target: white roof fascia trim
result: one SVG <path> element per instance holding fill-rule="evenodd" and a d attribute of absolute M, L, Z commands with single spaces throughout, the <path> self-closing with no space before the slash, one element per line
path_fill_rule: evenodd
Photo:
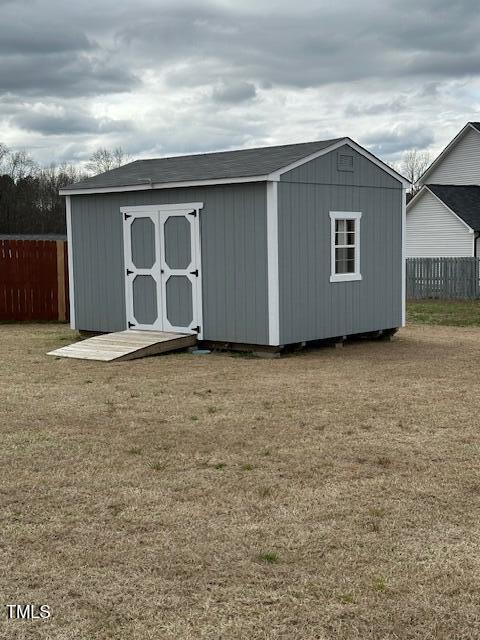
<path fill-rule="evenodd" d="M 272 180 L 278 180 L 281 175 L 286 172 L 296 168 L 310 161 L 327 154 L 336 149 L 346 145 L 356 151 L 397 180 L 406 188 L 411 186 L 410 182 L 374 155 L 359 145 L 349 138 L 345 137 L 339 141 L 321 150 L 307 156 L 270 174 L 268 178 Z"/>
<path fill-rule="evenodd" d="M 430 193 L 434 196 L 436 200 L 442 204 L 446 209 L 466 227 L 469 232 L 469 233 L 473 234 L 474 230 L 459 216 L 451 209 L 434 193 L 429 189 L 427 185 L 425 185 L 425 187 L 428 191 Z"/>
<path fill-rule="evenodd" d="M 146 183 L 138 185 L 103 187 L 92 188 L 64 189 L 59 190 L 59 195 L 78 195 L 104 193 L 110 193 L 132 191 L 138 191 L 156 189 L 177 188 L 186 187 L 207 186 L 227 184 L 237 184 L 249 182 L 254 182 L 277 181 L 266 174 L 261 176 L 253 176 L 233 178 L 225 178 L 208 180 L 186 181 L 163 183 Z"/>
<path fill-rule="evenodd" d="M 425 171 L 419 178 L 417 182 L 422 184 L 426 178 L 432 171 L 450 152 L 453 148 L 465 135 L 469 128 L 473 129 L 476 133 L 480 134 L 480 133 L 469 121 L 461 130 L 450 142 L 437 157 L 429 166 Z"/>
<path fill-rule="evenodd" d="M 406 212 L 408 213 L 411 207 L 420 197 L 423 193 L 427 186 L 423 185 L 421 187 L 409 202 L 407 203 L 406 208 Z"/>
<path fill-rule="evenodd" d="M 283 173 L 287 172 L 296 168 L 310 161 L 327 154 L 336 149 L 346 144 L 349 138 L 345 138 L 331 145 L 313 153 L 308 155 L 273 172 L 268 176 L 269 180 L 278 181 Z"/>

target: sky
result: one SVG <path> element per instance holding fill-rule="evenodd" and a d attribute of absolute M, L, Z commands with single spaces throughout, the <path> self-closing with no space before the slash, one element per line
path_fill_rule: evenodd
<path fill-rule="evenodd" d="M 289 0 L 190 0 L 0 0 L 0 141 L 16 150 L 27 149 L 39 163 L 85 162 L 97 147 L 122 147 L 135 159 L 350 136 L 386 161 L 398 162 L 405 150 L 416 148 L 436 155 L 468 120 L 480 120 L 480 13 L 477 0 Z"/>

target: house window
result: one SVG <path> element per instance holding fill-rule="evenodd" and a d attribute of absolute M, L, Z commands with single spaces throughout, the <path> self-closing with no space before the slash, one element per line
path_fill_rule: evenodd
<path fill-rule="evenodd" d="M 362 279 L 360 271 L 360 226 L 361 212 L 330 212 L 331 224 L 331 271 L 330 282 L 337 282 L 358 280 Z"/>

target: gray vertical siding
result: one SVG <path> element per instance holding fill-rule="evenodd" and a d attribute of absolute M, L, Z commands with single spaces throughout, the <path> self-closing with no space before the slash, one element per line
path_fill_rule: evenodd
<path fill-rule="evenodd" d="M 134 317 L 141 324 L 151 325 L 158 319 L 158 299 L 157 286 L 153 277 L 149 275 L 138 275 L 134 278 L 132 286 Z"/>
<path fill-rule="evenodd" d="M 167 281 L 166 286 L 166 299 L 167 317 L 172 326 L 179 327 L 189 326 L 193 319 L 192 290 L 192 285 L 189 279 L 185 276 L 170 276 Z"/>
<path fill-rule="evenodd" d="M 262 183 L 233 185 L 71 196 L 72 230 L 76 327 L 83 330 L 112 331 L 124 329 L 126 320 L 124 282 L 123 233 L 120 206 L 192 202 L 205 202 L 200 215 L 202 270 L 204 339 L 212 340 L 268 344 L 267 258 L 266 249 L 266 186 Z"/>
<path fill-rule="evenodd" d="M 337 171 L 337 150 L 283 175 L 278 186 L 279 271 L 280 299 L 280 341 L 286 343 L 326 338 L 400 326 L 402 305 L 401 236 L 402 188 L 400 183 L 375 165 L 347 147 L 346 152 L 354 155 L 354 172 Z M 331 265 L 331 233 L 329 211 L 361 211 L 360 269 L 362 281 L 330 283 Z"/>
<path fill-rule="evenodd" d="M 148 218 L 138 218 L 131 224 L 131 239 L 132 261 L 135 266 L 140 269 L 147 269 L 152 267 L 155 262 L 156 250 L 155 228 L 153 221 Z"/>
<path fill-rule="evenodd" d="M 186 269 L 190 263 L 192 254 L 190 222 L 183 216 L 171 216 L 165 223 L 164 227 L 165 249 L 165 260 L 168 266 L 172 269 Z"/>

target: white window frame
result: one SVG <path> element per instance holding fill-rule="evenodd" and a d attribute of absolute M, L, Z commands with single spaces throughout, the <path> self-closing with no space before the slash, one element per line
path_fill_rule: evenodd
<path fill-rule="evenodd" d="M 360 269 L 360 221 L 362 216 L 362 212 L 343 211 L 330 211 L 331 227 L 331 269 L 330 282 L 336 282 L 357 281 L 362 280 Z M 354 266 L 356 270 L 352 273 L 348 273 L 336 274 L 336 248 L 335 242 L 336 238 L 336 220 L 355 220 L 355 242 L 354 246 L 355 252 L 355 261 Z"/>

